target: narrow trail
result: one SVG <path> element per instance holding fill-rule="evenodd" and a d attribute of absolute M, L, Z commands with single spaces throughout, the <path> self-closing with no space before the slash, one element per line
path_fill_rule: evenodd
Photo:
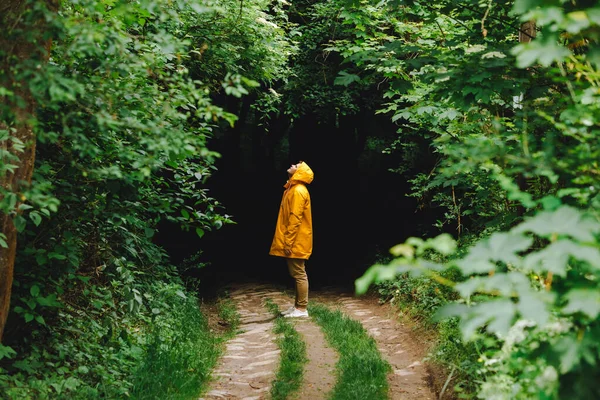
<path fill-rule="evenodd" d="M 383 358 L 392 366 L 393 372 L 387 376 L 390 389 L 390 400 L 433 400 L 437 398 L 428 385 L 429 380 L 427 371 L 421 360 L 424 356 L 423 347 L 412 336 L 409 329 L 396 318 L 397 313 L 388 305 L 380 305 L 376 299 L 364 297 L 355 297 L 330 291 L 326 291 L 313 294 L 313 300 L 318 301 L 334 309 L 338 309 L 348 316 L 360 322 L 368 333 L 376 342 Z"/>
<path fill-rule="evenodd" d="M 237 309 L 241 317 L 240 333 L 226 343 L 226 350 L 213 374 L 216 379 L 212 383 L 211 388 L 203 399 L 236 399 L 251 400 L 267 398 L 278 364 L 280 351 L 275 341 L 275 336 L 272 332 L 274 316 L 263 306 L 265 298 L 274 296 L 275 292 L 271 287 L 241 287 L 231 293 L 231 298 L 235 301 Z"/>
<path fill-rule="evenodd" d="M 213 380 L 207 393 L 202 399 L 252 400 L 269 399 L 271 386 L 279 365 L 280 352 L 275 341 L 277 336 L 272 332 L 274 317 L 265 307 L 266 299 L 271 299 L 282 310 L 288 308 L 293 302 L 291 295 L 283 290 L 272 285 L 246 285 L 233 286 L 228 290 L 241 316 L 241 325 L 238 334 L 226 343 L 226 350 L 213 374 Z M 347 293 L 340 293 L 333 290 L 312 291 L 310 300 L 341 311 L 347 316 L 360 322 L 368 333 L 375 340 L 383 358 L 389 362 L 393 371 L 388 376 L 390 400 L 434 400 L 436 396 L 428 385 L 428 373 L 422 362 L 423 348 L 411 335 L 410 329 L 397 320 L 396 315 L 389 306 L 381 306 L 375 299 L 351 296 Z M 329 391 L 335 386 L 336 373 L 335 366 L 339 357 L 335 351 L 329 347 L 319 327 L 310 319 L 292 319 L 296 329 L 301 335 L 306 344 L 308 357 L 301 389 L 290 398 L 297 400 L 314 400 L 327 399 Z"/>
<path fill-rule="evenodd" d="M 301 388 L 298 394 L 293 398 L 302 399 L 324 399 L 329 391 L 334 387 L 336 380 L 335 367 L 339 357 L 335 351 L 329 347 L 321 330 L 315 323 L 308 319 L 295 320 L 296 329 L 302 336 L 307 346 L 307 356 L 309 360 L 305 368 L 304 377 Z"/>

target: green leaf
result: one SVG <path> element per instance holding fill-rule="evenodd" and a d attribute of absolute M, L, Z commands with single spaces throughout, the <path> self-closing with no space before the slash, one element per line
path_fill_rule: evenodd
<path fill-rule="evenodd" d="M 190 215 L 188 211 L 184 209 L 181 210 L 181 214 L 185 219 L 189 219 Z"/>
<path fill-rule="evenodd" d="M 508 332 L 516 313 L 516 306 L 509 300 L 495 300 L 475 305 L 470 311 L 467 317 L 461 323 L 461 329 L 464 338 L 468 339 L 472 338 L 478 329 L 486 325 L 486 330 L 493 333 L 504 335 Z"/>
<path fill-rule="evenodd" d="M 586 261 L 599 270 L 600 270 L 600 250 L 593 247 L 581 245 L 567 239 L 563 239 L 552 243 L 541 251 L 532 253 L 526 256 L 524 260 L 524 266 L 529 269 L 534 270 L 539 270 L 551 272 L 558 276 L 566 276 L 569 265 L 569 261 L 570 257 L 580 260 Z"/>
<path fill-rule="evenodd" d="M 89 372 L 89 368 L 85 366 L 79 366 L 77 370 L 79 373 L 86 374 Z"/>
<path fill-rule="evenodd" d="M 465 340 L 469 340 L 473 338 L 479 329 L 486 326 L 487 331 L 504 335 L 508 332 L 516 313 L 516 308 L 511 300 L 493 300 L 470 307 L 462 304 L 449 304 L 444 306 L 436 313 L 435 318 L 438 320 L 449 317 L 455 316 L 460 318 L 460 329 Z"/>
<path fill-rule="evenodd" d="M 456 250 L 457 246 L 456 242 L 452 236 L 448 233 L 444 233 L 432 239 L 428 239 L 425 244 L 428 248 L 433 249 L 444 255 L 449 255 L 453 254 Z"/>
<path fill-rule="evenodd" d="M 81 381 L 73 377 L 70 377 L 65 380 L 63 387 L 66 389 L 71 390 L 75 390 L 81 383 Z"/>
<path fill-rule="evenodd" d="M 422 239 L 417 237 L 410 237 L 406 240 L 406 244 L 412 246 L 416 248 L 418 248 L 424 245 L 425 243 L 426 242 Z"/>
<path fill-rule="evenodd" d="M 24 315 L 24 319 L 26 323 L 27 323 L 31 322 L 34 318 L 34 315 L 33 315 L 29 313 L 25 313 Z"/>
<path fill-rule="evenodd" d="M 532 238 L 520 234 L 504 233 L 494 233 L 487 239 L 478 242 L 474 247 L 470 249 L 468 254 L 464 259 L 460 260 L 456 263 L 466 275 L 476 273 L 486 273 L 496 269 L 496 265 L 491 261 L 497 261 L 516 264 L 519 263 L 520 258 L 517 253 L 527 250 L 533 242 Z"/>
<path fill-rule="evenodd" d="M 567 19 L 565 29 L 568 32 L 572 34 L 577 34 L 586 29 L 590 26 L 590 21 L 585 11 L 575 11 L 569 13 L 566 15 Z"/>
<path fill-rule="evenodd" d="M 503 301 L 491 301 L 477 306 L 481 316 L 487 316 L 491 314 L 492 318 L 485 329 L 488 331 L 505 337 L 512 325 L 516 315 L 516 306 L 512 301 L 508 300 Z"/>
<path fill-rule="evenodd" d="M 144 228 L 145 236 L 148 238 L 152 238 L 154 236 L 155 232 L 155 230 L 150 228 Z"/>
<path fill-rule="evenodd" d="M 538 63 L 545 67 L 549 67 L 552 63 L 561 61 L 572 53 L 567 48 L 558 44 L 558 37 L 554 35 L 548 35 L 547 37 L 534 40 L 529 43 L 516 46 L 512 52 L 517 58 L 517 66 L 520 68 L 526 68 L 536 63 Z"/>
<path fill-rule="evenodd" d="M 44 307 L 61 307 L 62 305 L 57 299 L 57 295 L 53 293 L 45 297 L 40 296 L 36 298 L 36 302 L 40 305 Z"/>
<path fill-rule="evenodd" d="M 539 200 L 545 210 L 551 211 L 555 210 L 561 206 L 562 204 L 561 200 L 554 196 L 551 195 L 543 197 L 543 198 Z"/>
<path fill-rule="evenodd" d="M 25 203 L 23 203 L 19 205 L 18 210 L 21 211 L 25 211 L 34 207 L 30 205 Z"/>
<path fill-rule="evenodd" d="M 563 206 L 554 211 L 543 211 L 528 219 L 513 229 L 512 232 L 520 233 L 527 232 L 532 232 L 538 235 L 546 238 L 550 238 L 554 236 L 560 236 L 567 235 L 584 242 L 589 241 L 594 241 L 594 233 L 600 232 L 600 224 L 585 216 L 581 211 L 569 206 Z"/>
<path fill-rule="evenodd" d="M 537 326 L 544 326 L 550 318 L 551 313 L 548 304 L 552 304 L 552 301 L 555 296 L 548 293 L 535 291 L 528 287 L 521 287 L 518 293 L 519 295 L 519 300 L 516 306 L 518 311 L 524 319 L 533 321 L 539 325 Z"/>
<path fill-rule="evenodd" d="M 24 217 L 20 215 L 17 215 L 13 220 L 15 227 L 19 233 L 24 231 L 26 225 L 26 221 Z"/>
<path fill-rule="evenodd" d="M 354 82 L 358 82 L 362 79 L 357 75 L 353 74 L 350 74 L 344 71 L 340 71 L 338 76 L 336 77 L 334 81 L 334 85 L 348 86 Z"/>
<path fill-rule="evenodd" d="M 476 276 L 456 284 L 455 289 L 460 293 L 462 297 L 467 298 L 477 292 L 499 294 L 505 296 L 511 296 L 517 286 L 527 279 L 522 274 L 515 272 L 511 272 L 509 273 L 497 273 L 491 276 L 482 277 Z"/>
<path fill-rule="evenodd" d="M 8 203 L 6 209 L 9 213 L 14 209 L 16 205 L 18 200 L 17 195 L 16 193 L 11 192 L 7 194 L 6 194 L 3 202 L 4 202 Z"/>
<path fill-rule="evenodd" d="M 196 232 L 199 238 L 202 238 L 203 237 L 205 233 L 204 230 L 198 227 L 196 228 Z"/>
<path fill-rule="evenodd" d="M 533 201 L 533 197 L 530 193 L 522 191 L 516 183 L 510 178 L 500 173 L 494 174 L 494 178 L 499 184 L 506 192 L 506 195 L 509 200 L 517 201 L 521 203 L 524 207 L 528 208 L 532 208 L 537 204 Z"/>
<path fill-rule="evenodd" d="M 5 359 L 3 358 L 12 359 L 16 354 L 17 356 L 17 352 L 11 348 L 11 347 L 0 344 L 0 360 Z"/>
<path fill-rule="evenodd" d="M 465 275 L 477 274 L 484 273 L 488 273 L 495 270 L 497 268 L 496 264 L 489 261 L 489 259 L 473 257 L 468 256 L 463 259 L 456 262 L 456 264 L 461 270 Z"/>
<path fill-rule="evenodd" d="M 559 339 L 553 348 L 560 354 L 560 372 L 564 374 L 570 371 L 580 363 L 580 343 L 575 337 L 571 336 L 567 336 Z"/>
<path fill-rule="evenodd" d="M 394 246 L 389 250 L 391 254 L 397 257 L 403 256 L 407 258 L 411 259 L 414 257 L 415 251 L 414 247 L 406 244 L 399 244 Z"/>
<path fill-rule="evenodd" d="M 40 292 L 40 288 L 37 285 L 33 285 L 32 287 L 31 285 L 30 292 L 31 296 L 35 297 L 39 297 L 38 296 Z"/>
<path fill-rule="evenodd" d="M 189 5 L 191 9 L 197 13 L 201 14 L 204 13 L 215 11 L 215 8 L 206 6 L 201 3 L 194 2 L 190 2 Z"/>
<path fill-rule="evenodd" d="M 58 395 L 61 395 L 62 393 L 62 389 L 63 385 L 58 383 L 51 383 L 50 386 L 52 386 L 56 391 Z"/>
<path fill-rule="evenodd" d="M 57 252 L 52 252 L 48 254 L 48 258 L 50 259 L 65 260 L 67 257 L 63 254 L 61 254 Z"/>
<path fill-rule="evenodd" d="M 463 318 L 461 317 L 466 316 L 469 311 L 469 307 L 467 305 L 458 303 L 449 303 L 439 308 L 435 313 L 433 319 L 436 321 L 440 321 L 447 318 L 456 317 Z"/>
<path fill-rule="evenodd" d="M 358 295 L 362 295 L 362 294 L 366 293 L 370 285 L 374 282 L 377 275 L 377 269 L 382 267 L 379 265 L 373 265 L 359 278 L 355 280 L 355 290 Z"/>
<path fill-rule="evenodd" d="M 563 313 L 570 314 L 580 312 L 586 315 L 591 319 L 596 319 L 600 312 L 600 291 L 596 289 L 579 288 L 570 290 L 565 296 L 568 302 L 567 306 L 562 309 Z"/>
<path fill-rule="evenodd" d="M 36 212 L 30 212 L 29 216 L 32 221 L 35 225 L 35 226 L 39 226 L 42 220 L 42 217 Z"/>

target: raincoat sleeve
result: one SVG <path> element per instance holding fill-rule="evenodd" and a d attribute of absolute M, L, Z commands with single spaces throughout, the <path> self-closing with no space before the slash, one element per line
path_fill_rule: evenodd
<path fill-rule="evenodd" d="M 308 196 L 304 193 L 300 191 L 293 191 L 290 201 L 290 213 L 284 236 L 284 249 L 291 249 L 295 241 L 302 221 L 303 215 L 306 209 L 308 202 Z"/>

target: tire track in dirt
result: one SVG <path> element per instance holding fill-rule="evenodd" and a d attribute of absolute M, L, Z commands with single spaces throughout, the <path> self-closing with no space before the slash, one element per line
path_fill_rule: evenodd
<path fill-rule="evenodd" d="M 302 338 L 306 345 L 308 362 L 305 366 L 302 384 L 298 392 L 291 396 L 292 399 L 301 400 L 319 400 L 326 399 L 328 394 L 335 385 L 336 381 L 336 371 L 335 366 L 339 359 L 338 353 L 328 345 L 323 333 L 318 325 L 309 318 L 299 318 L 297 319 L 290 319 L 294 324 L 296 330 L 301 334 Z M 285 310 L 293 305 L 293 300 L 291 301 L 282 293 L 272 300 L 274 300 L 281 310 Z"/>
<path fill-rule="evenodd" d="M 256 400 L 268 398 L 274 376 L 279 363 L 279 357 L 280 351 L 275 342 L 275 336 L 272 332 L 274 316 L 264 308 L 265 298 L 272 297 L 277 294 L 273 287 L 267 286 L 246 285 L 233 288 L 230 294 L 241 317 L 240 333 L 226 343 L 226 350 L 212 376 L 218 378 L 212 381 L 208 392 L 202 399 L 211 400 L 217 399 L 236 400 Z"/>
<path fill-rule="evenodd" d="M 270 389 L 279 365 L 280 351 L 275 341 L 276 335 L 272 332 L 275 318 L 265 307 L 266 300 L 271 299 L 282 310 L 289 308 L 292 304 L 288 296 L 272 285 L 247 285 L 235 285 L 229 288 L 230 297 L 234 302 L 241 317 L 240 333 L 226 343 L 226 350 L 212 375 L 217 379 L 212 381 L 208 392 L 201 400 L 214 400 L 218 399 L 235 400 L 260 400 L 270 398 Z M 290 319 L 307 345 L 307 356 L 309 360 L 305 366 L 302 386 L 298 393 L 293 394 L 290 398 L 300 400 L 319 400 L 327 398 L 327 394 L 335 384 L 335 365 L 338 359 L 337 353 L 329 347 L 319 327 L 310 318 Z"/>
<path fill-rule="evenodd" d="M 390 389 L 389 398 L 393 400 L 433 400 L 438 398 L 429 386 L 429 375 L 422 361 L 425 346 L 419 343 L 413 338 L 409 329 L 397 320 L 397 314 L 387 305 L 380 305 L 376 299 L 365 297 L 355 297 L 346 293 L 339 293 L 332 290 L 313 292 L 312 298 L 334 309 L 338 309 L 351 318 L 360 322 L 369 334 L 375 340 L 383 358 L 391 364 L 393 371 L 387 376 Z"/>
<path fill-rule="evenodd" d="M 304 319 L 296 322 L 296 329 L 302 336 L 307 346 L 307 354 L 309 361 L 305 368 L 304 377 L 301 389 L 295 399 L 303 400 L 316 399 L 314 400 L 326 399 L 328 394 L 335 385 L 336 379 L 335 367 L 338 361 L 339 357 L 335 350 L 329 347 L 325 338 L 320 328 L 312 320 Z"/>

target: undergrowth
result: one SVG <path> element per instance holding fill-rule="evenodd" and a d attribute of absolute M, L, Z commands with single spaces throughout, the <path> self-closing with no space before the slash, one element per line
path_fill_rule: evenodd
<path fill-rule="evenodd" d="M 451 380 L 447 382 L 436 382 L 439 387 L 449 382 L 454 388 L 454 393 L 460 393 L 465 398 L 473 397 L 477 387 L 477 372 L 480 367 L 478 360 L 485 343 L 478 341 L 466 343 L 461 339 L 461 333 L 456 319 L 449 319 L 439 322 L 434 319 L 434 315 L 438 308 L 455 299 L 456 295 L 447 287 L 428 277 L 411 277 L 407 275 L 394 280 L 378 283 L 376 289 L 382 301 L 390 301 L 408 318 L 415 324 L 416 329 L 421 330 L 434 337 L 434 344 L 428 355 L 426 360 L 444 368 Z M 444 389 L 448 393 L 452 391 L 452 387 L 448 387 Z"/>
<path fill-rule="evenodd" d="M 142 364 L 135 372 L 133 383 L 132 399 L 151 399 L 166 398 L 175 400 L 196 398 L 205 387 L 208 382 L 210 375 L 220 353 L 218 346 L 219 339 L 210 332 L 205 317 L 200 313 L 195 299 L 190 299 L 177 308 L 172 309 L 169 317 L 156 319 L 150 337 L 148 349 Z"/>
<path fill-rule="evenodd" d="M 218 338 L 210 330 L 194 293 L 186 290 L 179 278 L 165 268 L 159 280 L 129 280 L 127 284 L 136 288 L 132 291 L 133 304 L 118 296 L 121 281 L 113 280 L 111 290 L 98 283 L 88 283 L 85 291 L 87 302 L 74 303 L 63 300 L 64 304 L 57 313 L 57 319 L 43 329 L 35 330 L 18 345 L 13 344 L 16 353 L 0 360 L 0 398 L 13 400 L 42 399 L 97 399 L 101 398 L 168 399 L 195 399 L 205 388 L 220 351 Z"/>

